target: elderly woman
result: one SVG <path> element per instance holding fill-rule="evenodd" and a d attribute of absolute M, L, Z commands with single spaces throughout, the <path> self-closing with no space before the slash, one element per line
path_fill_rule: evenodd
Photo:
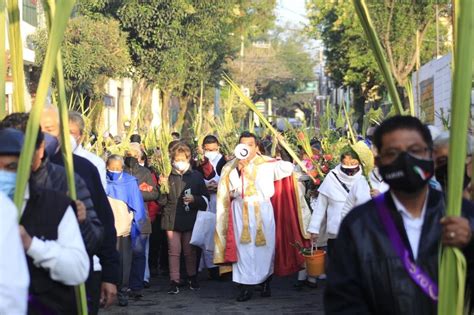
<path fill-rule="evenodd" d="M 328 173 L 318 190 L 319 194 L 315 207 L 314 207 L 310 225 L 309 224 L 308 230 L 311 234 L 314 241 L 318 239 L 321 232 L 320 230 L 324 220 L 327 220 L 328 244 L 328 256 L 331 256 L 331 248 L 333 243 L 337 236 L 340 224 L 342 220 L 342 216 L 341 212 L 344 206 L 351 188 L 356 181 L 362 176 L 362 172 L 357 154 L 348 147 L 346 147 L 340 157 L 340 164 L 335 167 L 332 171 Z"/>
<path fill-rule="evenodd" d="M 134 250 L 133 254 L 132 267 L 130 282 L 131 295 L 135 298 L 140 298 L 143 296 L 142 291 L 144 287 L 145 270 L 147 269 L 147 259 L 146 255 L 149 244 L 149 236 L 152 232 L 151 222 L 149 218 L 147 203 L 158 199 L 159 195 L 158 190 L 151 173 L 146 167 L 140 165 L 140 160 L 142 160 L 143 154 L 140 144 L 132 142 L 126 152 L 124 171 L 130 175 L 136 177 L 142 197 L 142 201 L 145 202 L 146 215 L 146 219 L 141 229 L 141 233 L 140 238 L 143 245 L 143 250 Z"/>
<path fill-rule="evenodd" d="M 120 256 L 119 290 L 118 294 L 119 306 L 128 306 L 128 292 L 132 269 L 132 260 L 134 251 L 140 251 L 141 245 L 138 241 L 142 232 L 143 225 L 146 221 L 145 207 L 138 184 L 138 179 L 124 172 L 124 161 L 122 157 L 117 155 L 111 155 L 107 161 L 107 194 L 114 214 L 115 226 L 117 233 L 117 246 Z"/>
<path fill-rule="evenodd" d="M 435 164 L 435 173 L 436 179 L 441 185 L 443 190 L 447 192 L 448 178 L 448 166 L 449 146 L 450 136 L 449 131 L 443 131 L 436 137 L 433 143 L 433 156 Z M 467 139 L 468 143 L 467 148 L 467 153 L 465 165 L 464 179 L 463 186 L 464 190 L 463 197 L 467 199 L 471 199 L 471 189 L 472 163 L 472 155 L 474 148 L 474 140 L 472 136 L 468 135 Z"/>

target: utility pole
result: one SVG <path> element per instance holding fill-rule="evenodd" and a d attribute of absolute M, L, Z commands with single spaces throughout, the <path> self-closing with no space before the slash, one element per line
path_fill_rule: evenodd
<path fill-rule="evenodd" d="M 244 51 L 245 47 L 244 42 L 244 37 L 243 32 L 240 37 L 241 41 L 240 58 L 241 59 L 240 66 L 240 70 L 241 76 L 243 79 L 244 62 Z"/>
<path fill-rule="evenodd" d="M 436 13 L 436 17 L 435 15 L 436 21 L 436 54 L 436 58 L 439 58 L 440 54 L 439 47 L 439 5 L 437 4 L 435 5 Z"/>

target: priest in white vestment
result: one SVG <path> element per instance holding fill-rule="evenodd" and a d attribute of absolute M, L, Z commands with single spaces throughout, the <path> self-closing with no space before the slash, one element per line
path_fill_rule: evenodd
<path fill-rule="evenodd" d="M 271 199 L 275 192 L 274 181 L 293 175 L 294 166 L 292 163 L 273 159 L 257 154 L 257 140 L 254 134 L 245 132 L 241 136 L 239 143 L 247 145 L 250 150 L 248 157 L 244 160 L 230 162 L 223 171 L 223 177 L 227 176 L 226 171 L 230 170 L 226 184 L 219 185 L 219 189 L 227 189 L 231 202 L 233 230 L 236 246 L 237 257 L 236 262 L 232 264 L 233 281 L 241 285 L 241 289 L 237 301 L 243 302 L 249 300 L 252 296 L 254 285 L 262 284 L 262 296 L 266 297 L 271 295 L 269 283 L 273 271 L 275 251 L 275 241 L 276 237 L 274 213 Z M 219 221 L 219 209 L 217 209 L 218 216 Z M 217 249 L 220 244 L 216 244 Z"/>

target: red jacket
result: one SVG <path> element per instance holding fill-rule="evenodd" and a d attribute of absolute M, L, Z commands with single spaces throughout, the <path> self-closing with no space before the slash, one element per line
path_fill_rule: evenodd
<path fill-rule="evenodd" d="M 157 215 L 158 215 L 161 213 L 161 209 L 159 204 L 157 200 L 152 201 L 148 202 L 147 201 L 147 205 L 149 217 L 152 223 L 156 219 Z M 158 180 L 157 176 L 155 172 L 151 171 L 153 181 L 156 187 L 158 187 Z"/>

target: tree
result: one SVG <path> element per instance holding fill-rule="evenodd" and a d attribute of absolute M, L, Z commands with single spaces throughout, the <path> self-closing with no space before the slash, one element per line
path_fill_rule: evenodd
<path fill-rule="evenodd" d="M 411 73 L 414 69 L 418 58 L 425 62 L 430 60 L 436 56 L 435 43 L 436 41 L 435 34 L 436 4 L 431 4 L 421 3 L 414 1 L 410 3 L 406 2 L 400 2 L 393 0 L 387 0 L 382 3 L 379 1 L 372 0 L 368 1 L 370 10 L 376 29 L 379 30 L 380 39 L 387 56 L 393 75 L 399 86 L 404 86 Z M 442 6 L 441 15 L 446 14 L 446 6 Z M 442 30 L 443 34 L 447 34 L 447 30 L 442 24 Z M 446 52 L 446 48 L 443 41 L 442 46 L 443 52 Z"/>
<path fill-rule="evenodd" d="M 267 35 L 265 45 L 255 44 L 247 48 L 245 56 L 243 60 L 244 64 L 244 71 L 240 72 L 240 58 L 229 63 L 228 67 L 235 81 L 249 88 L 252 94 L 257 98 L 278 98 L 282 104 L 286 104 L 286 96 L 295 92 L 302 87 L 308 82 L 314 80 L 314 70 L 315 62 L 305 47 L 308 40 L 297 31 L 286 32 L 282 33 L 277 31 L 271 35 Z"/>
<path fill-rule="evenodd" d="M 325 49 L 327 75 L 339 86 L 353 87 L 357 101 L 357 109 L 361 112 L 366 101 L 375 101 L 381 98 L 383 82 L 371 50 L 370 50 L 351 1 L 335 1 L 311 0 L 308 4 L 309 17 L 311 25 L 308 30 L 312 37 L 323 39 Z M 368 0 L 369 11 L 391 66 L 394 77 L 400 87 L 404 86 L 415 66 L 416 57 L 418 53 L 416 47 L 420 47 L 421 64 L 430 60 L 436 55 L 436 38 L 434 20 L 435 5 L 415 2 L 406 3 L 389 0 L 384 1 Z M 440 32 L 442 38 L 446 38 L 447 27 L 441 23 Z M 447 48 L 442 41 L 441 46 L 441 53 L 446 52 Z M 417 30 L 419 35 L 417 44 Z"/>
<path fill-rule="evenodd" d="M 219 81 L 226 61 L 234 56 L 240 45 L 240 35 L 250 38 L 266 32 L 274 20 L 275 0 L 239 0 L 217 1 L 185 0 L 154 0 L 146 1 L 132 0 L 124 1 L 102 0 L 80 0 L 78 11 L 89 16 L 110 16 L 119 20 L 122 29 L 128 33 L 128 46 L 133 62 L 133 76 L 142 90 L 136 93 L 140 95 L 146 94 L 152 86 L 158 86 L 162 92 L 162 120 L 169 123 L 169 112 L 168 105 L 172 95 L 180 98 L 181 109 L 175 128 L 180 129 L 189 103 L 195 100 L 201 81 L 212 87 Z"/>
<path fill-rule="evenodd" d="M 130 61 L 126 40 L 126 35 L 120 30 L 118 22 L 112 19 L 107 18 L 96 20 L 86 16 L 78 16 L 70 20 L 67 27 L 62 52 L 65 79 L 67 91 L 71 94 L 79 95 L 90 98 L 94 100 L 100 99 L 104 94 L 104 85 L 109 78 L 116 78 L 127 74 L 129 69 Z M 45 56 L 47 42 L 46 37 L 48 32 L 44 29 L 40 29 L 30 38 L 34 45 L 36 54 L 36 65 L 42 65 Z"/>
<path fill-rule="evenodd" d="M 119 9 L 117 14 L 121 22 L 122 28 L 130 33 L 128 39 L 136 76 L 160 87 L 163 95 L 163 104 L 167 105 L 172 93 L 182 97 L 192 96 L 196 92 L 201 81 L 211 82 L 216 80 L 227 57 L 231 52 L 228 40 L 228 34 L 232 29 L 232 2 L 228 1 L 206 2 L 197 0 L 193 1 L 178 0 L 176 1 L 154 0 L 145 2 L 141 1 L 128 1 Z M 167 106 L 163 106 L 163 121 L 168 121 L 169 114 Z M 183 100 L 183 105 L 188 103 Z"/>

